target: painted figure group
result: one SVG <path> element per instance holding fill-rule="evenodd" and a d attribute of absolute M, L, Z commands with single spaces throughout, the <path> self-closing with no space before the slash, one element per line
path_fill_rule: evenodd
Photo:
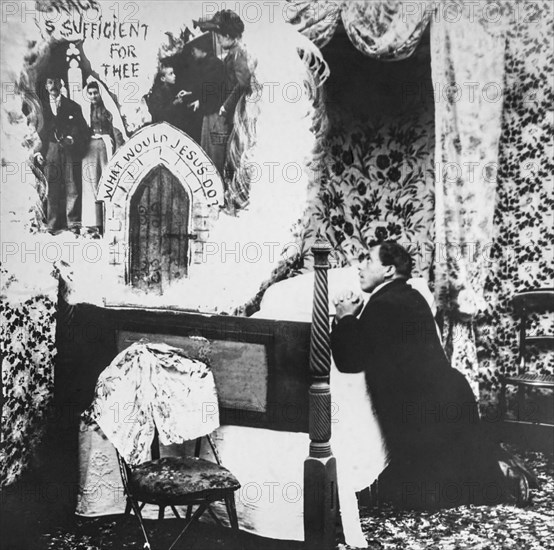
<path fill-rule="evenodd" d="M 47 95 L 43 104 L 44 123 L 38 133 L 42 143 L 40 151 L 35 154 L 35 162 L 43 172 L 48 185 L 46 212 L 47 229 L 53 234 L 68 229 L 76 233 L 88 232 L 95 236 L 101 231 L 102 217 L 96 197 L 102 172 L 108 161 L 122 141 L 122 134 L 114 127 L 113 117 L 103 103 L 98 82 L 92 80 L 86 87 L 86 101 L 83 108 L 76 102 L 62 94 L 62 79 L 49 75 L 45 84 Z M 213 31 L 224 54 L 223 61 L 214 55 L 211 33 L 203 35 L 189 44 L 192 61 L 187 67 L 187 89 L 177 90 L 175 68 L 169 64 L 162 64 L 151 91 L 146 98 L 153 122 L 166 121 L 186 132 L 201 145 L 220 174 L 224 178 L 228 144 L 233 126 L 233 117 L 239 98 L 249 89 L 251 76 L 246 53 L 241 42 L 244 24 L 240 17 L 232 10 L 221 10 L 211 20 L 201 23 L 202 30 Z"/>
<path fill-rule="evenodd" d="M 112 114 L 105 107 L 101 97 L 98 83 L 92 80 L 86 87 L 87 101 L 85 116 L 79 104 L 61 94 L 62 82 L 60 78 L 48 77 L 45 84 L 47 99 L 43 106 L 44 122 L 39 132 L 42 145 L 40 151 L 35 154 L 35 161 L 42 170 L 48 184 L 46 214 L 47 228 L 52 234 L 68 229 L 76 233 L 87 231 L 95 235 L 100 231 L 101 215 L 96 208 L 96 196 L 102 171 L 121 140 L 121 136 L 114 127 Z"/>
<path fill-rule="evenodd" d="M 192 61 L 186 68 L 187 77 L 186 82 L 181 84 L 187 89 L 178 89 L 175 66 L 168 61 L 163 64 L 147 100 L 153 122 L 166 121 L 178 127 L 187 133 L 200 144 L 212 161 L 222 178 L 229 177 L 229 168 L 226 164 L 228 145 L 233 127 L 233 118 L 237 104 L 242 95 L 249 90 L 251 83 L 251 75 L 247 54 L 241 41 L 244 30 L 244 23 L 236 13 L 230 10 L 222 10 L 209 20 L 198 24 L 204 31 L 213 31 L 224 54 L 223 61 L 214 54 L 211 34 L 205 34 L 190 42 Z"/>

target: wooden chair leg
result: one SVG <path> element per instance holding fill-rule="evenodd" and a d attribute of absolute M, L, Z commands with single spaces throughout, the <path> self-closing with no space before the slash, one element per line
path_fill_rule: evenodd
<path fill-rule="evenodd" d="M 170 506 L 174 514 L 177 519 L 181 519 L 181 517 L 178 511 L 175 506 L 172 505 Z"/>
<path fill-rule="evenodd" d="M 151 550 L 151 546 L 146 530 L 142 516 L 141 511 L 141 507 L 139 507 L 137 503 L 133 498 L 129 497 L 131 504 L 133 510 L 139 522 L 140 526 L 145 542 L 144 547 L 143 545 L 144 550 Z"/>
<path fill-rule="evenodd" d="M 525 386 L 518 386 L 517 391 L 517 421 L 525 421 Z"/>
<path fill-rule="evenodd" d="M 194 522 L 196 520 L 200 517 L 207 508 L 207 504 L 200 504 L 195 511 L 190 520 L 186 522 L 184 527 L 181 532 L 178 536 L 173 542 L 169 549 L 172 550 L 189 528 Z"/>
<path fill-rule="evenodd" d="M 506 384 L 504 380 L 502 380 L 501 383 L 500 393 L 499 400 L 499 405 L 500 421 L 504 421 L 506 417 L 507 408 L 506 397 Z"/>
<path fill-rule="evenodd" d="M 235 503 L 235 494 L 234 492 L 227 496 L 225 500 L 227 511 L 233 532 L 236 539 L 236 544 L 240 550 L 245 550 L 245 546 L 244 544 L 239 526 Z"/>
<path fill-rule="evenodd" d="M 212 518 L 219 526 L 223 526 L 223 524 L 219 518 L 217 516 L 213 510 L 210 505 L 208 505 L 207 510 L 209 514 Z"/>
<path fill-rule="evenodd" d="M 236 510 L 234 493 L 225 497 L 225 502 L 228 515 L 231 526 L 234 530 L 239 530 L 238 518 Z"/>

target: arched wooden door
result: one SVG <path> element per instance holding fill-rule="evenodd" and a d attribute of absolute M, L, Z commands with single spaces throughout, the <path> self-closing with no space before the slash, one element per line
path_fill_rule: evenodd
<path fill-rule="evenodd" d="M 164 166 L 158 165 L 148 173 L 139 185 L 131 200 L 129 221 L 130 271 L 130 285 L 146 290 L 151 290 L 160 293 L 167 287 L 168 283 L 187 275 L 189 251 L 189 214 L 190 198 L 175 176 Z"/>

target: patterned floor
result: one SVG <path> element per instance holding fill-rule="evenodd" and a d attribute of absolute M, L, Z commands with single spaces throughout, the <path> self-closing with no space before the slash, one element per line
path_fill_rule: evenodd
<path fill-rule="evenodd" d="M 554 456 L 536 452 L 520 453 L 525 461 L 537 474 L 541 482 L 541 488 L 532 492 L 532 504 L 522 509 L 511 506 L 485 507 L 464 507 L 434 513 L 402 512 L 384 509 L 362 509 L 363 525 L 370 549 L 443 550 L 473 549 L 478 550 L 540 550 L 554 548 Z M 70 486 L 67 495 L 62 495 L 59 490 L 27 480 L 26 484 L 9 488 L 2 493 L 2 550 L 128 550 L 142 548 L 142 542 L 135 518 L 109 517 L 83 520 L 75 518 L 63 504 L 71 501 Z M 273 541 L 243 534 L 235 539 L 228 530 L 199 525 L 178 548 L 192 550 L 300 550 L 300 544 L 284 541 Z M 161 529 L 150 523 L 156 548 L 167 548 L 172 538 L 180 529 L 176 520 L 166 520 Z"/>
<path fill-rule="evenodd" d="M 543 550 L 554 548 L 554 465 L 552 455 L 534 452 L 522 453 L 525 462 L 538 476 L 541 483 L 540 489 L 532 491 L 532 504 L 524 509 L 512 506 L 480 507 L 463 507 L 432 513 L 401 512 L 389 510 L 363 510 L 363 525 L 369 548 L 387 550 L 397 549 L 414 550 Z"/>

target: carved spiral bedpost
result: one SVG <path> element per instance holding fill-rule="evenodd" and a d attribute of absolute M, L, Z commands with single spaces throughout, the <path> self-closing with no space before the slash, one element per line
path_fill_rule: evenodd
<path fill-rule="evenodd" d="M 309 456 L 304 463 L 304 530 L 305 546 L 307 550 L 332 550 L 335 546 L 335 535 L 338 510 L 336 460 L 332 455 L 330 443 L 331 429 L 331 396 L 329 382 L 331 360 L 329 326 L 328 295 L 328 258 L 331 248 L 328 242 L 318 239 L 313 247 L 315 275 L 310 354 L 310 365 L 311 383 L 309 391 L 309 427 L 310 445 Z"/>

